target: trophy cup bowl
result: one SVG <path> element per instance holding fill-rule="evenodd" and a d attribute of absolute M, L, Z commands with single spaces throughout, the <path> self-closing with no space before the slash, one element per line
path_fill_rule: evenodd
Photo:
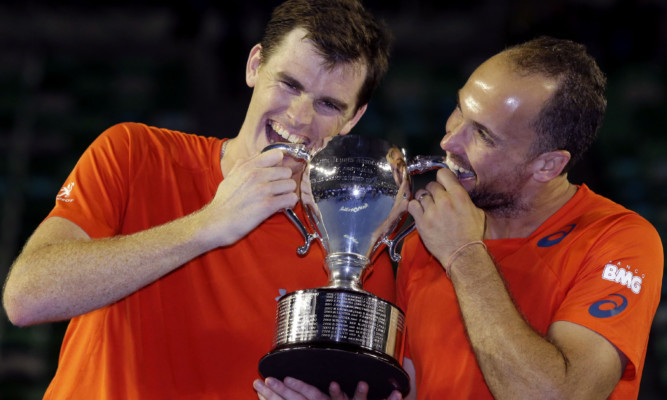
<path fill-rule="evenodd" d="M 399 261 L 396 246 L 414 227 L 396 233 L 407 217 L 407 205 L 412 196 L 410 174 L 444 166 L 443 157 L 423 157 L 408 166 L 403 150 L 381 139 L 349 135 L 334 137 L 326 147 L 311 158 L 298 145 L 280 144 L 267 147 L 280 147 L 292 156 L 299 157 L 307 162 L 300 187 L 300 199 L 308 221 L 310 232 L 291 209 L 284 210 L 304 236 L 305 244 L 296 251 L 305 255 L 312 240 L 319 239 L 326 253 L 325 261 L 330 283 L 325 287 L 300 290 L 286 294 L 278 301 L 273 349 L 259 361 L 259 372 L 264 377 L 271 376 L 281 380 L 288 376 L 299 379 L 327 393 L 330 382 L 335 381 L 351 397 L 359 380 L 369 384 L 369 399 L 383 399 L 396 389 L 406 396 L 410 388 L 409 377 L 402 367 L 404 335 L 404 313 L 395 305 L 364 290 L 363 283 L 369 271 L 369 266 L 385 244 L 393 260 Z"/>

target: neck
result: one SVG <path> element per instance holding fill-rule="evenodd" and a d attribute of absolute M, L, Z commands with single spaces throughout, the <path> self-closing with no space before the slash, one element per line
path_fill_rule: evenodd
<path fill-rule="evenodd" d="M 533 232 L 545 221 L 571 199 L 577 191 L 577 187 L 567 180 L 567 175 L 563 175 L 546 183 L 539 184 L 533 191 L 526 196 L 529 200 L 528 207 L 518 215 L 514 215 L 510 217 L 494 215 L 491 213 L 486 213 L 486 220 L 485 239 L 495 239 L 518 238 L 528 237 Z"/>
<path fill-rule="evenodd" d="M 220 164 L 221 170 L 224 177 L 226 177 L 233 166 L 235 162 L 232 155 L 233 151 L 230 150 L 233 145 L 233 139 L 228 139 L 223 143 L 221 151 Z"/>

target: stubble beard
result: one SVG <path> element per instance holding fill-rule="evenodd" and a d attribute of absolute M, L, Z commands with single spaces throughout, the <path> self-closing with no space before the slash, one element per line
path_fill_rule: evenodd
<path fill-rule="evenodd" d="M 528 211 L 530 207 L 520 197 L 521 190 L 529 178 L 521 167 L 516 167 L 513 173 L 508 176 L 501 185 L 493 185 L 504 188 L 502 190 L 492 187 L 488 184 L 473 188 L 469 193 L 470 198 L 475 205 L 489 215 L 499 218 L 511 218 L 516 217 Z"/>

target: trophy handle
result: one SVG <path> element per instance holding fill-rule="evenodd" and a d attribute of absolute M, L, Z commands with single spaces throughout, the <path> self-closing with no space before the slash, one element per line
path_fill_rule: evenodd
<path fill-rule="evenodd" d="M 445 156 L 428 156 L 418 155 L 408 164 L 407 169 L 409 174 L 412 175 L 419 174 L 440 168 L 448 168 L 445 162 L 446 158 Z M 392 261 L 397 262 L 401 261 L 401 256 L 398 252 L 398 245 L 411 233 L 415 230 L 415 225 L 413 221 L 404 230 L 396 235 L 394 239 L 389 239 L 388 237 L 384 237 L 380 242 L 387 245 L 389 250 L 389 254 Z"/>
<path fill-rule="evenodd" d="M 309 233 L 295 212 L 291 208 L 287 208 L 282 211 L 297 228 L 304 238 L 305 243 L 297 248 L 297 254 L 304 255 L 309 251 L 310 245 L 313 240 L 320 236 L 316 233 Z M 311 159 L 311 156 L 306 149 L 305 145 L 292 143 L 276 143 L 267 146 L 261 151 L 263 152 L 277 148 L 295 158 L 309 163 Z"/>
<path fill-rule="evenodd" d="M 418 155 L 407 165 L 408 171 L 411 175 L 419 174 L 430 171 L 435 169 L 442 168 L 448 168 L 445 162 L 447 157 L 443 156 L 430 156 Z"/>
<path fill-rule="evenodd" d="M 397 262 L 401 261 L 401 256 L 398 251 L 398 246 L 402 241 L 406 237 L 415 230 L 415 226 L 414 222 L 411 222 L 408 227 L 398 234 L 394 239 L 390 239 L 386 237 L 380 242 L 387 245 L 389 250 L 389 254 L 392 261 Z"/>
<path fill-rule="evenodd" d="M 297 248 L 297 254 L 301 255 L 305 255 L 308 251 L 310 247 L 311 242 L 320 236 L 316 233 L 309 233 L 294 211 L 290 208 L 283 209 L 283 211 L 288 218 L 297 228 L 303 236 L 305 243 Z"/>
<path fill-rule="evenodd" d="M 277 148 L 297 159 L 303 160 L 307 163 L 310 162 L 312 157 L 306 149 L 305 145 L 301 144 L 291 143 L 277 143 L 266 146 L 262 151 L 262 153 L 272 149 Z"/>

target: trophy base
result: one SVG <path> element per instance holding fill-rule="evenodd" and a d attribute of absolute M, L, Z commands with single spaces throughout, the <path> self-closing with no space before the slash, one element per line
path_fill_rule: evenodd
<path fill-rule="evenodd" d="M 345 393 L 352 398 L 359 381 L 365 381 L 369 386 L 368 400 L 383 399 L 389 396 L 392 391 L 399 390 L 405 397 L 411 388 L 408 375 L 396 361 L 387 357 L 381 357 L 365 351 L 336 348 L 311 344 L 307 345 L 287 346 L 274 350 L 263 357 L 259 363 L 259 372 L 264 377 L 273 377 L 281 380 L 289 376 L 303 381 L 318 388 L 321 392 L 328 394 L 331 381 L 337 382 Z"/>

